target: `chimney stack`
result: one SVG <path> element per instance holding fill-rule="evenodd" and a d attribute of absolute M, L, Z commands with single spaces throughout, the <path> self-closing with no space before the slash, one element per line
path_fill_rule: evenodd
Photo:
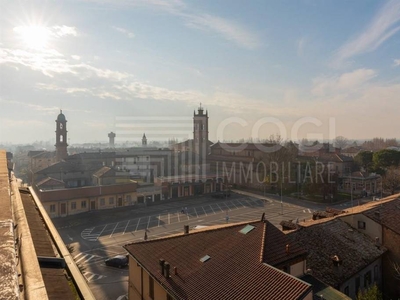
<path fill-rule="evenodd" d="M 189 234 L 189 225 L 184 225 L 184 232 L 185 236 L 187 234 Z"/>
<path fill-rule="evenodd" d="M 159 263 L 161 267 L 161 274 L 164 275 L 164 268 L 165 260 L 164 259 L 160 259 L 159 262 Z"/>
<path fill-rule="evenodd" d="M 170 264 L 167 262 L 166 261 L 164 265 L 165 271 L 165 277 L 168 278 L 170 277 Z"/>
<path fill-rule="evenodd" d="M 290 244 L 286 244 L 286 254 L 289 254 L 290 252 Z"/>
<path fill-rule="evenodd" d="M 177 267 L 174 267 L 174 275 L 178 275 L 178 271 Z"/>

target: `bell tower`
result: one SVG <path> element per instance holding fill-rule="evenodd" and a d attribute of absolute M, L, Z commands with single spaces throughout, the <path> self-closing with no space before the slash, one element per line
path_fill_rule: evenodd
<path fill-rule="evenodd" d="M 207 110 L 204 114 L 204 110 L 200 102 L 197 114 L 194 111 L 193 123 L 194 129 L 193 133 L 194 145 L 194 152 L 199 155 L 200 163 L 206 163 L 206 157 L 208 153 L 208 114 Z"/>
<path fill-rule="evenodd" d="M 64 159 L 68 156 L 67 148 L 68 144 L 67 143 L 67 130 L 66 125 L 67 121 L 64 114 L 63 115 L 62 110 L 60 110 L 60 113 L 55 121 L 56 123 L 56 145 L 55 143 L 56 151 L 56 157 L 57 161 Z"/>
<path fill-rule="evenodd" d="M 147 139 L 145 134 L 144 132 L 142 139 L 142 146 L 145 147 L 147 146 Z"/>

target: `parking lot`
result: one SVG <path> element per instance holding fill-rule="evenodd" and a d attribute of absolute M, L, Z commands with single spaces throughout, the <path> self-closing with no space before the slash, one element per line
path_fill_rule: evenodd
<path fill-rule="evenodd" d="M 199 219 L 214 215 L 229 216 L 230 212 L 241 209 L 242 213 L 246 213 L 246 210 L 262 209 L 266 203 L 270 203 L 270 202 L 248 197 L 242 197 L 240 198 L 197 206 L 187 208 L 183 207 L 177 210 L 165 211 L 161 213 L 144 217 L 136 218 L 113 223 L 110 223 L 98 226 L 86 228 L 81 233 L 82 238 L 88 241 L 95 242 L 101 239 L 101 241 L 111 238 L 144 230 L 149 230 L 153 228 L 162 227 L 173 224 L 190 221 L 194 219 Z"/>

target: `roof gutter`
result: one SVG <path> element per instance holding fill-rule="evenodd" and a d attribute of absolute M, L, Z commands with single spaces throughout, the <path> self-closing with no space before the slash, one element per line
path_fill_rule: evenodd
<path fill-rule="evenodd" d="M 81 297 L 86 300 L 96 300 L 88 285 L 84 277 L 80 271 L 67 248 L 61 238 L 58 232 L 47 213 L 32 187 L 29 187 L 32 197 L 36 205 L 43 220 L 46 225 L 52 239 L 58 250 L 60 254 L 64 259 L 67 269 L 74 282 Z"/>

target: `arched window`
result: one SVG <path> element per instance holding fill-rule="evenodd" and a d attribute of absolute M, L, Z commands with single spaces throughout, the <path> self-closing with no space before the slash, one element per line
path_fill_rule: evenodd
<path fill-rule="evenodd" d="M 60 123 L 59 128 L 62 129 L 63 129 L 63 125 L 64 124 Z"/>
<path fill-rule="evenodd" d="M 63 142 L 63 135 L 60 135 L 60 142 Z"/>

